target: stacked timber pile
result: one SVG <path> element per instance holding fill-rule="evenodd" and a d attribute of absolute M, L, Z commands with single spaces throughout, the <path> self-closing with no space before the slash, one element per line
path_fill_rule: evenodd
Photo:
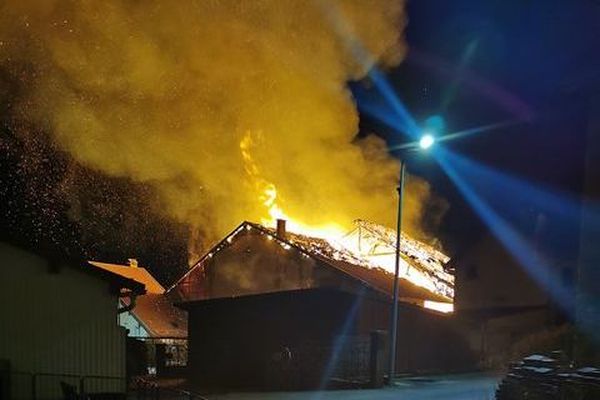
<path fill-rule="evenodd" d="M 560 352 L 554 352 L 549 356 L 536 354 L 525 358 L 520 362 L 512 364 L 508 374 L 499 385 L 496 394 L 496 400 L 585 400 L 600 399 L 600 369 L 592 367 L 579 368 L 577 369 L 564 362 Z"/>

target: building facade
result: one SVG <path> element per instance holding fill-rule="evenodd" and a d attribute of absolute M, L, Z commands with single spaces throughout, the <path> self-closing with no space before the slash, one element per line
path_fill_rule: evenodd
<path fill-rule="evenodd" d="M 455 319 L 463 328 L 464 336 L 467 340 L 472 351 L 478 354 L 480 366 L 485 369 L 500 367 L 510 362 L 520 348 L 528 346 L 529 341 L 536 340 L 535 335 L 549 335 L 560 323 L 559 315 L 543 285 L 532 277 L 525 266 L 521 265 L 499 241 L 491 235 L 486 235 L 461 254 L 450 261 L 451 266 L 455 273 Z M 552 268 L 548 267 L 547 273 L 552 273 Z"/>
<path fill-rule="evenodd" d="M 5 242 L 0 242 L 0 357 L 4 365 L 2 388 L 4 394 L 10 394 L 13 399 L 49 399 L 62 397 L 60 383 L 64 382 L 89 392 L 125 392 L 125 331 L 117 322 L 117 305 L 122 288 L 137 294 L 145 292 L 143 285 L 108 272 L 95 271 L 89 264 L 49 259 Z"/>

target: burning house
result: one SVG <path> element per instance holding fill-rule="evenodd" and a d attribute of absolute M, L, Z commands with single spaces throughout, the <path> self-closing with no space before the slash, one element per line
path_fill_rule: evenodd
<path fill-rule="evenodd" d="M 341 239 L 339 243 L 287 232 L 285 222 L 279 219 L 276 230 L 245 221 L 213 248 L 166 293 L 188 312 L 189 372 L 191 380 L 198 383 L 243 387 L 297 387 L 322 386 L 335 379 L 367 380 L 375 365 L 385 365 L 385 353 L 381 341 L 370 342 L 368 352 L 358 350 L 372 332 L 389 329 L 394 276 L 373 259 L 388 257 L 390 237 L 375 240 L 387 231 L 362 221 L 357 221 L 357 229 Z M 402 253 L 403 276 L 398 280 L 400 305 L 397 362 L 398 372 L 435 371 L 464 369 L 471 365 L 472 358 L 448 314 L 424 307 L 431 304 L 452 306 L 452 281 L 441 265 L 446 257 L 433 251 L 426 257 L 428 247 L 412 240 Z M 363 253 L 351 251 L 348 244 L 358 241 Z M 347 359 L 363 354 L 361 360 Z M 383 369 L 375 368 L 380 375 Z"/>

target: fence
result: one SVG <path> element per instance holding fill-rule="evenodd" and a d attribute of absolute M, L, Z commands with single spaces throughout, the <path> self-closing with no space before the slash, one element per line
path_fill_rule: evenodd
<path fill-rule="evenodd" d="M 330 379 L 350 382 L 362 384 L 369 382 L 370 376 L 371 347 L 372 343 L 370 336 L 358 336 L 354 337 L 340 338 L 336 348 L 331 349 L 332 357 L 337 357 Z M 336 350 L 339 354 L 335 354 Z"/>
<path fill-rule="evenodd" d="M 330 344 L 308 343 L 283 348 L 271 356 L 267 372 L 267 382 L 276 389 L 289 389 L 315 387 L 319 388 L 332 387 L 353 387 L 380 386 L 383 376 L 376 370 L 382 363 L 382 340 L 372 335 L 362 335 L 360 336 L 338 336 Z M 380 374 L 381 378 L 376 377 Z"/>
<path fill-rule="evenodd" d="M 126 388 L 125 378 L 108 376 L 84 375 L 49 373 L 38 373 L 10 371 L 10 385 L 11 395 L 14 400 L 21 399 L 41 400 L 42 399 L 60 399 L 64 398 L 64 391 L 62 386 L 65 385 L 80 393 L 86 393 L 92 398 L 105 398 L 109 392 L 114 399 L 119 393 L 123 398 Z"/>
<path fill-rule="evenodd" d="M 293 375 L 298 379 L 310 379 L 322 386 L 337 382 L 363 385 L 369 382 L 370 372 L 370 364 L 371 342 L 369 336 L 339 336 L 331 344 L 325 345 L 314 343 L 306 343 L 298 346 L 294 346 L 289 349 L 290 355 L 289 370 L 288 374 Z"/>
<path fill-rule="evenodd" d="M 11 399 L 16 400 L 24 399 L 33 400 L 68 399 L 103 400 L 129 399 L 144 400 L 206 400 L 203 396 L 190 391 L 174 388 L 159 387 L 154 381 L 140 379 L 136 381 L 126 390 L 124 378 L 106 376 L 63 374 L 13 372 L 11 374 Z M 71 394 L 67 393 L 63 387 L 73 390 Z"/>
<path fill-rule="evenodd" d="M 190 355 L 187 375 L 193 383 L 199 387 L 219 390 L 223 389 L 296 390 L 300 389 L 358 387 L 380 387 L 383 383 L 385 361 L 388 357 L 385 349 L 387 333 L 380 331 L 376 331 L 369 334 L 357 336 L 341 336 L 319 340 L 291 342 L 278 344 L 269 338 L 263 341 L 236 342 L 224 340 L 215 340 L 199 344 Z"/>

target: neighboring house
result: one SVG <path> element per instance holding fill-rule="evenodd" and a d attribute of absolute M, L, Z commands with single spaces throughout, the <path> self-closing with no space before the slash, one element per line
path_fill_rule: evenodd
<path fill-rule="evenodd" d="M 526 271 L 524 267 L 515 259 L 493 235 L 486 235 L 471 247 L 451 260 L 450 264 L 455 271 L 455 287 L 454 308 L 457 313 L 479 310 L 486 310 L 513 309 L 546 306 L 549 301 L 548 295 Z"/>
<path fill-rule="evenodd" d="M 451 269 L 455 272 L 455 317 L 463 326 L 472 350 L 478 353 L 482 367 L 495 366 L 506 362 L 512 348 L 528 336 L 553 328 L 560 320 L 546 290 L 527 273 L 527 268 L 520 264 L 500 242 L 493 235 L 489 234 L 448 262 Z M 552 284 L 561 284 L 558 279 L 551 279 Z M 553 271 L 552 267 L 548 264 L 548 271 Z M 569 281 L 565 275 L 565 285 Z"/>
<path fill-rule="evenodd" d="M 187 363 L 187 318 L 184 311 L 174 306 L 172 301 L 167 296 L 163 287 L 145 268 L 141 267 L 135 259 L 129 259 L 129 265 L 112 264 L 95 261 L 89 261 L 95 268 L 108 271 L 144 284 L 148 293 L 135 299 L 135 307 L 131 310 L 119 314 L 119 324 L 125 328 L 129 339 L 128 356 L 128 374 L 135 375 L 149 373 L 164 376 L 182 374 L 181 370 Z M 120 307 L 126 307 L 130 305 L 130 301 L 127 297 L 120 300 Z"/>
<path fill-rule="evenodd" d="M 144 293 L 144 285 L 135 281 L 104 270 L 93 268 L 85 262 L 64 260 L 51 256 L 43 256 L 5 242 L 0 242 L 0 359 L 4 365 L 4 373 L 0 372 L 0 394 L 7 395 L 10 391 L 13 399 L 44 399 L 61 397 L 60 381 L 82 387 L 87 392 L 104 391 L 125 392 L 126 343 L 125 330 L 117 324 L 117 306 L 119 297 L 124 294 L 133 297 Z"/>
<path fill-rule="evenodd" d="M 582 201 L 582 212 L 579 236 L 579 249 L 576 314 L 578 329 L 583 332 L 600 332 L 600 230 L 598 226 L 598 205 L 600 201 L 600 74 L 597 68 L 586 63 L 587 72 L 580 71 L 575 76 L 578 82 L 573 82 L 571 86 L 579 98 L 585 97 L 588 111 L 587 120 L 584 175 L 584 183 Z M 596 365 L 600 365 L 600 340 L 596 338 L 596 342 L 589 345 L 582 340 L 576 346 L 579 361 L 592 363 Z"/>
<path fill-rule="evenodd" d="M 360 265 L 349 254 L 334 248 L 326 241 L 286 232 L 284 224 L 278 224 L 278 231 L 245 221 L 212 249 L 185 275 L 167 291 L 170 298 L 179 300 L 182 308 L 188 311 L 189 365 L 190 379 L 198 383 L 243 387 L 304 387 L 321 385 L 323 377 L 334 378 L 342 363 L 352 352 L 339 349 L 339 336 L 364 337 L 375 331 L 389 329 L 392 293 L 394 281 L 393 275 L 381 269 L 370 269 Z M 397 372 L 445 371 L 470 368 L 473 361 L 465 344 L 455 331 L 451 317 L 422 307 L 425 301 L 448 302 L 447 298 L 400 278 L 399 282 L 400 302 L 397 365 Z"/>
<path fill-rule="evenodd" d="M 136 259 L 129 259 L 129 265 L 113 264 L 95 261 L 89 261 L 93 266 L 139 282 L 145 285 L 147 294 L 137 297 L 135 306 L 131 311 L 119 314 L 119 324 L 128 330 L 128 336 L 140 338 L 187 338 L 187 320 L 184 312 L 173 306 L 171 301 L 164 295 L 165 289 L 145 268 L 138 266 Z M 129 305 L 129 300 L 124 298 L 121 302 L 121 306 Z"/>

